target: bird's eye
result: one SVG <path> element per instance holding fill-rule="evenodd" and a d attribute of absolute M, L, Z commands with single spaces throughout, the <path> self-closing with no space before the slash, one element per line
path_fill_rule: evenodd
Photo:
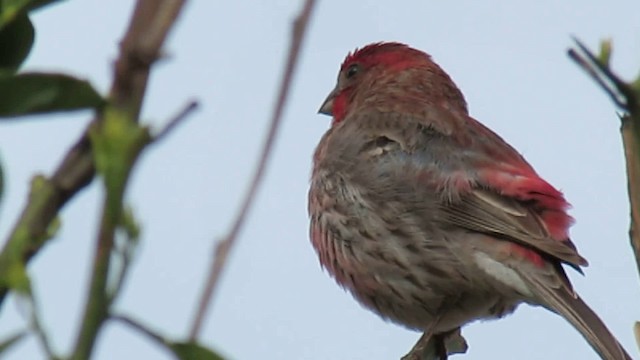
<path fill-rule="evenodd" d="M 359 72 L 360 68 L 361 67 L 357 64 L 353 64 L 349 66 L 346 72 L 346 78 L 348 79 L 352 78 Z"/>

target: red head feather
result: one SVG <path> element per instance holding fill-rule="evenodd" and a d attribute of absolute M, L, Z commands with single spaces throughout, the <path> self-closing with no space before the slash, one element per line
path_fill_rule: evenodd
<path fill-rule="evenodd" d="M 347 55 L 341 66 L 341 71 L 345 69 L 350 65 L 354 63 L 359 63 L 366 67 L 376 65 L 385 65 L 391 68 L 402 68 L 407 66 L 405 65 L 420 63 L 427 64 L 431 64 L 430 56 L 424 52 L 411 48 L 405 44 L 394 42 L 379 42 L 370 44 Z"/>

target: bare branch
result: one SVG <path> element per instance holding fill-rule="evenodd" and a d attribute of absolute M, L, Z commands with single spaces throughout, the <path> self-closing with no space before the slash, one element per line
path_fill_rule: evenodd
<path fill-rule="evenodd" d="M 32 290 L 30 295 L 27 299 L 30 315 L 30 322 L 31 328 L 42 348 L 48 359 L 54 360 L 59 358 L 54 352 L 51 343 L 42 323 L 41 317 L 39 313 L 40 309 L 36 300 L 34 292 Z"/>
<path fill-rule="evenodd" d="M 623 96 L 616 88 L 615 90 L 615 85 L 610 85 L 590 62 L 573 49 L 569 49 L 568 56 L 590 76 L 609 96 L 616 106 L 622 109 L 625 109 L 627 105 Z"/>
<path fill-rule="evenodd" d="M 208 277 L 202 294 L 198 306 L 190 332 L 189 338 L 193 341 L 197 338 L 200 331 L 219 280 L 228 260 L 229 254 L 237 240 L 240 230 L 244 224 L 245 220 L 262 180 L 273 146 L 281 120 L 296 66 L 306 30 L 315 4 L 315 0 L 306 0 L 301 11 L 297 16 L 293 24 L 291 41 L 286 64 L 274 110 L 271 118 L 270 125 L 255 172 L 239 211 L 228 233 L 216 246 Z"/>
<path fill-rule="evenodd" d="M 115 314 L 110 317 L 113 320 L 121 322 L 136 330 L 152 339 L 161 344 L 165 344 L 165 339 L 154 333 L 143 326 L 137 321 L 128 316 L 121 314 Z"/>
<path fill-rule="evenodd" d="M 621 132 L 625 154 L 631 217 L 629 234 L 631 244 L 636 260 L 639 273 L 640 271 L 640 88 L 634 87 L 633 83 L 621 80 L 609 67 L 608 61 L 599 60 L 608 59 L 611 49 L 601 49 L 600 59 L 588 48 L 578 39 L 574 39 L 579 49 L 569 49 L 568 56 L 581 67 L 610 96 L 615 105 L 625 112 L 620 116 L 621 124 Z M 640 79 L 635 81 L 640 85 Z"/>
<path fill-rule="evenodd" d="M 177 114 L 172 118 L 169 121 L 160 131 L 153 136 L 153 141 L 156 142 L 161 140 L 174 130 L 174 128 L 184 121 L 191 113 L 197 109 L 199 105 L 197 101 L 192 100 Z"/>

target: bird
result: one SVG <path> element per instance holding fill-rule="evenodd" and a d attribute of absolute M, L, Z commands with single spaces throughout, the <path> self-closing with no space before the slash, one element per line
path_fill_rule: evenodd
<path fill-rule="evenodd" d="M 420 353 L 430 348 L 435 359 L 446 359 L 449 354 L 466 351 L 466 344 L 460 334 L 461 327 L 478 320 L 498 319 L 510 314 L 522 303 L 545 308 L 561 316 L 577 329 L 603 360 L 632 359 L 602 321 L 575 292 L 565 272 L 565 266 L 580 271 L 588 262 L 578 252 L 568 233 L 574 220 L 568 213 L 569 204 L 562 193 L 539 175 L 523 156 L 498 135 L 469 114 L 465 97 L 451 78 L 427 53 L 398 42 L 377 42 L 350 52 L 341 64 L 336 85 L 321 106 L 318 112 L 332 117 L 330 126 L 319 142 L 313 155 L 308 202 L 310 240 L 324 269 L 362 305 L 388 321 L 422 332 L 422 337 L 405 359 L 422 359 Z"/>

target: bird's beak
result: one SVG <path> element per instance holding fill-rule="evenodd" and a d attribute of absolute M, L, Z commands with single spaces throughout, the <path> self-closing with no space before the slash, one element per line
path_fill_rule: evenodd
<path fill-rule="evenodd" d="M 318 113 L 327 115 L 332 116 L 333 114 L 333 108 L 334 100 L 338 92 L 338 90 L 336 86 L 329 94 L 323 103 L 318 111 Z"/>

